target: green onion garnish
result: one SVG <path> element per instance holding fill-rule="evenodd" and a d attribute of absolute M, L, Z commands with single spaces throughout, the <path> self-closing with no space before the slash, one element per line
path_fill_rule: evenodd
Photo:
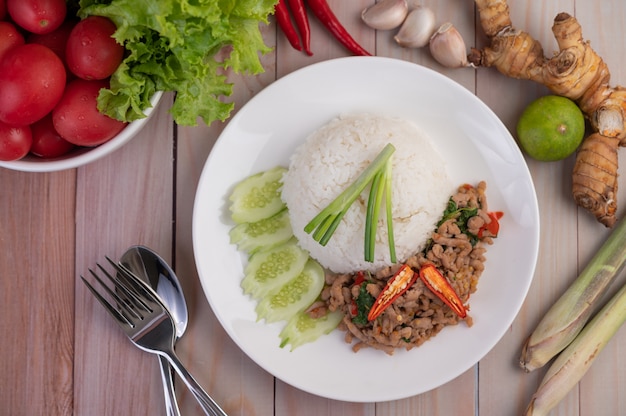
<path fill-rule="evenodd" d="M 396 263 L 397 259 L 396 260 L 395 242 L 393 230 L 392 200 L 392 164 L 388 161 L 386 169 L 385 176 L 386 184 L 385 182 L 386 202 L 386 214 L 388 237 L 388 241 L 390 253 L 390 260 L 392 263 Z"/>
<path fill-rule="evenodd" d="M 379 154 L 354 182 L 305 226 L 304 231 L 312 236 L 314 240 L 325 246 L 332 236 L 344 215 L 352 204 L 371 182 L 366 215 L 364 256 L 366 261 L 373 262 L 377 223 L 381 205 L 385 193 L 387 224 L 391 261 L 395 263 L 396 259 L 393 232 L 391 202 L 391 156 L 395 151 L 395 147 L 391 144 L 387 144 Z"/>

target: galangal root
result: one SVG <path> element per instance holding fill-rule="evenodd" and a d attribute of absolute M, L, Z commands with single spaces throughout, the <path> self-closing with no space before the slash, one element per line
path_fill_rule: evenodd
<path fill-rule="evenodd" d="M 494 67 L 502 73 L 511 77 L 530 80 L 543 84 L 555 94 L 569 98 L 576 102 L 590 123 L 594 133 L 585 138 L 577 153 L 573 173 L 573 197 L 578 205 L 592 213 L 598 221 L 607 227 L 611 227 L 616 223 L 618 161 L 617 150 L 619 146 L 626 146 L 626 89 L 620 86 L 613 87 L 609 85 L 610 75 L 607 65 L 583 38 L 581 26 L 576 18 L 566 13 L 560 13 L 555 17 L 552 29 L 560 51 L 549 59 L 544 56 L 542 45 L 526 32 L 515 29 L 512 24 L 506 0 L 475 0 L 482 27 L 490 41 L 490 45 L 480 50 L 473 47 L 468 58 L 474 66 Z"/>

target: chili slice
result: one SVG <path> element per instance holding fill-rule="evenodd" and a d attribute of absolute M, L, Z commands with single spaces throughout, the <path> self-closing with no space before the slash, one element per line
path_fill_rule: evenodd
<path fill-rule="evenodd" d="M 341 23 L 331 9 L 326 0 L 306 0 L 312 12 L 337 40 L 355 55 L 367 56 L 371 56 L 371 54 L 358 44 Z"/>
<path fill-rule="evenodd" d="M 293 48 L 299 51 L 302 51 L 302 47 L 299 40 L 298 35 L 292 23 L 291 19 L 287 5 L 286 0 L 279 0 L 275 7 L 275 15 L 277 23 L 280 28 Z"/>
<path fill-rule="evenodd" d="M 393 277 L 389 279 L 383 290 L 379 294 L 368 314 L 368 320 L 371 321 L 375 319 L 400 296 L 411 287 L 418 277 L 411 267 L 405 264 L 395 273 Z"/>
<path fill-rule="evenodd" d="M 465 318 L 467 314 L 466 308 L 452 287 L 446 279 L 432 263 L 427 263 L 420 268 L 419 275 L 424 284 L 460 317 Z"/>
<path fill-rule="evenodd" d="M 491 221 L 490 223 L 486 223 L 479 229 L 478 234 L 478 238 L 482 238 L 485 231 L 486 231 L 492 236 L 497 237 L 499 230 L 500 226 L 499 221 L 503 216 L 503 212 L 498 211 L 494 212 L 489 212 L 486 214 L 490 217 Z"/>
<path fill-rule="evenodd" d="M 353 287 L 357 287 L 359 286 L 365 281 L 364 272 L 360 271 L 359 271 L 355 280 L 352 285 Z M 352 316 L 356 316 L 358 313 L 358 307 L 356 301 L 353 299 L 351 303 L 351 312 Z"/>
<path fill-rule="evenodd" d="M 312 56 L 313 54 L 310 49 L 310 27 L 306 9 L 304 4 L 304 0 L 288 0 L 288 3 L 294 18 L 297 27 L 301 37 L 304 50 L 307 54 L 307 55 Z"/>

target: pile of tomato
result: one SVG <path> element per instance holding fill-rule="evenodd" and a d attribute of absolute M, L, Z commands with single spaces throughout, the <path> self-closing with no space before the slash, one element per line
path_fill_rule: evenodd
<path fill-rule="evenodd" d="M 96 102 L 100 89 L 109 87 L 109 78 L 123 60 L 124 48 L 111 37 L 117 28 L 111 20 L 98 16 L 90 16 L 80 21 L 67 7 L 65 0 L 0 0 L 0 160 L 17 160 L 30 153 L 43 158 L 58 157 L 71 151 L 78 146 L 93 147 L 110 140 L 125 127 L 126 123 L 111 118 L 98 111 Z"/>

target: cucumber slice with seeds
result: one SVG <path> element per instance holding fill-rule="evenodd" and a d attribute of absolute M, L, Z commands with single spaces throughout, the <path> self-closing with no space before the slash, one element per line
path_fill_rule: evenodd
<path fill-rule="evenodd" d="M 244 271 L 245 276 L 241 284 L 245 294 L 250 294 L 253 298 L 260 299 L 280 287 L 301 273 L 309 257 L 307 252 L 301 249 L 296 243 L 296 239 L 292 239 L 287 242 L 269 250 L 264 250 L 254 254 L 251 258 Z"/>
<path fill-rule="evenodd" d="M 316 340 L 320 337 L 329 333 L 335 329 L 343 319 L 343 313 L 339 311 L 328 312 L 323 316 L 315 319 L 310 317 L 305 311 L 302 311 L 291 318 L 280 334 L 281 342 L 280 347 L 284 348 L 287 344 L 291 345 L 291 351 L 304 344 L 312 342 Z"/>
<path fill-rule="evenodd" d="M 284 243 L 293 237 L 293 233 L 287 209 L 284 209 L 274 216 L 255 222 L 238 224 L 231 229 L 229 233 L 231 243 L 237 245 L 238 249 L 249 254 L 253 254 L 262 249 L 268 249 L 277 245 Z"/>
<path fill-rule="evenodd" d="M 272 169 L 249 176 L 236 185 L 229 199 L 231 202 L 230 210 L 232 219 L 237 223 L 249 223 L 258 221 L 272 216 L 286 207 L 281 198 L 282 178 L 287 169 L 279 166 Z"/>
<path fill-rule="evenodd" d="M 265 319 L 267 323 L 275 322 L 283 320 L 287 320 L 313 303 L 320 293 L 323 288 L 325 279 L 325 274 L 323 268 L 315 261 L 309 258 L 302 272 L 297 276 L 275 291 L 263 298 L 258 304 L 256 308 L 256 312 L 259 320 Z"/>

